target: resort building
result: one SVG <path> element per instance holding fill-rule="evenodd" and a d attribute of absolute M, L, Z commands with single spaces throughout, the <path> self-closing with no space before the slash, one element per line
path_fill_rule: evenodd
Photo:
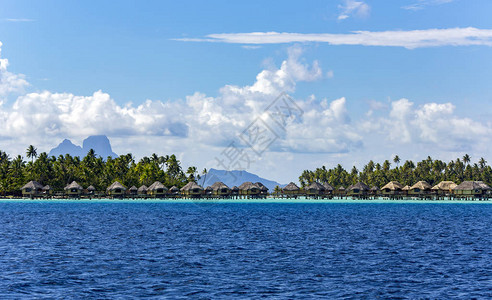
<path fill-rule="evenodd" d="M 370 190 L 369 194 L 374 197 L 378 195 L 379 189 L 377 186 L 372 186 L 370 189 Z"/>
<path fill-rule="evenodd" d="M 43 195 L 48 196 L 52 195 L 53 191 L 51 187 L 48 185 L 47 185 L 43 187 L 42 190 Z"/>
<path fill-rule="evenodd" d="M 230 195 L 231 194 L 231 190 L 227 185 L 222 182 L 216 182 L 211 186 L 214 197 L 215 196 L 222 197 L 226 197 Z"/>
<path fill-rule="evenodd" d="M 147 195 L 148 187 L 145 185 L 143 185 L 139 187 L 137 191 L 137 194 L 140 196 Z"/>
<path fill-rule="evenodd" d="M 431 188 L 432 193 L 433 193 L 438 196 L 448 196 L 452 194 L 454 189 L 457 185 L 452 181 L 441 181 L 440 183 Z"/>
<path fill-rule="evenodd" d="M 120 182 L 116 181 L 108 187 L 106 191 L 109 196 L 117 197 L 121 197 L 125 194 L 126 190 L 126 186 L 125 188 Z"/>
<path fill-rule="evenodd" d="M 401 195 L 402 193 L 403 186 L 397 181 L 391 181 L 381 188 L 382 195 L 387 196 L 394 196 Z"/>
<path fill-rule="evenodd" d="M 96 190 L 94 186 L 93 185 L 89 185 L 91 186 L 87 187 L 86 192 L 86 194 L 90 196 L 94 195 Z"/>
<path fill-rule="evenodd" d="M 188 197 L 199 197 L 204 193 L 204 189 L 196 183 L 194 182 L 189 182 L 180 190 L 182 195 Z"/>
<path fill-rule="evenodd" d="M 237 186 L 233 186 L 231 189 L 231 196 L 235 196 L 235 197 L 239 196 L 239 188 Z"/>
<path fill-rule="evenodd" d="M 179 188 L 175 187 L 177 186 L 173 186 L 169 189 L 168 193 L 169 191 L 170 196 L 177 197 L 175 196 L 179 195 Z"/>
<path fill-rule="evenodd" d="M 138 194 L 138 188 L 135 186 L 131 186 L 133 187 L 129 187 L 131 188 L 128 190 L 130 195 L 134 196 Z"/>
<path fill-rule="evenodd" d="M 82 195 L 83 187 L 80 185 L 75 181 L 74 180 L 71 184 L 67 185 L 64 189 L 66 195 L 70 197 L 80 197 L 81 193 Z"/>
<path fill-rule="evenodd" d="M 346 193 L 350 196 L 357 197 L 363 197 L 368 195 L 369 193 L 370 188 L 366 184 L 362 182 L 359 182 L 351 186 L 347 189 L 348 191 L 348 193 Z"/>
<path fill-rule="evenodd" d="M 331 186 L 328 182 L 324 182 L 326 183 L 323 183 L 323 186 L 325 190 L 324 189 L 324 194 L 328 196 L 332 196 L 334 194 L 334 190 L 335 190 L 333 186 Z"/>
<path fill-rule="evenodd" d="M 282 191 L 284 195 L 296 197 L 300 194 L 300 189 L 295 183 L 291 182 L 283 188 Z"/>
<path fill-rule="evenodd" d="M 454 195 L 455 197 L 470 198 L 482 198 L 482 197 L 487 195 L 488 191 L 490 191 L 490 187 L 484 183 L 480 181 L 465 181 L 453 188 Z"/>
<path fill-rule="evenodd" d="M 260 195 L 260 191 L 261 192 L 259 187 L 251 182 L 245 182 L 239 186 L 239 194 L 245 196 L 251 196 L 255 197 Z"/>
<path fill-rule="evenodd" d="M 411 196 L 426 196 L 430 195 L 432 186 L 428 183 L 425 181 L 418 181 L 418 182 L 409 188 L 408 194 Z"/>
<path fill-rule="evenodd" d="M 43 191 L 43 185 L 36 181 L 30 181 L 21 188 L 22 194 L 25 197 L 31 197 L 38 196 L 42 195 Z"/>
<path fill-rule="evenodd" d="M 319 197 L 323 195 L 325 190 L 324 186 L 321 184 L 317 182 L 312 182 L 310 185 L 305 188 L 306 195 L 310 197 Z"/>
<path fill-rule="evenodd" d="M 346 191 L 345 187 L 341 186 L 336 190 L 336 195 L 339 197 L 344 197 L 346 195 Z"/>
<path fill-rule="evenodd" d="M 147 194 L 157 198 L 164 197 L 165 197 L 168 191 L 167 187 L 164 186 L 161 182 L 157 181 L 156 181 L 151 185 L 149 186 L 147 190 Z"/>

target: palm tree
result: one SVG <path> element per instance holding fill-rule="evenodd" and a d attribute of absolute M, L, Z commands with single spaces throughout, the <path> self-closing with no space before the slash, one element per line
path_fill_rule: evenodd
<path fill-rule="evenodd" d="M 485 167 L 487 163 L 487 161 L 482 157 L 481 157 L 478 163 L 479 163 L 481 169 L 483 170 Z"/>
<path fill-rule="evenodd" d="M 33 159 L 37 157 L 37 149 L 32 145 L 30 145 L 27 149 L 26 154 L 28 158 L 31 158 L 31 162 L 33 162 Z"/>
<path fill-rule="evenodd" d="M 466 153 L 463 157 L 463 162 L 468 165 L 470 163 L 471 159 L 471 157 L 467 154 Z"/>
<path fill-rule="evenodd" d="M 397 169 L 400 161 L 401 161 L 398 155 L 395 155 L 393 159 L 394 163 L 396 163 L 397 167 Z"/>

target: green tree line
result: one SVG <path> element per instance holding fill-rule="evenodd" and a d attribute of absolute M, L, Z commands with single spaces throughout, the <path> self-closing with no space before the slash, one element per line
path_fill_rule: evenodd
<path fill-rule="evenodd" d="M 359 171 L 355 166 L 349 171 L 345 170 L 339 163 L 335 168 L 328 169 L 324 166 L 312 170 L 304 170 L 300 176 L 299 181 L 302 187 L 304 187 L 315 181 L 321 183 L 327 182 L 336 188 L 341 186 L 347 187 L 360 181 L 365 183 L 370 186 L 375 186 L 380 188 L 390 181 L 397 181 L 404 185 L 411 186 L 420 180 L 427 181 L 429 184 L 434 185 L 444 180 L 452 181 L 458 184 L 467 180 L 482 181 L 488 184 L 492 184 L 492 170 L 490 166 L 484 158 L 480 158 L 477 162 L 472 164 L 470 155 L 466 154 L 462 158 L 458 158 L 447 163 L 440 160 L 435 160 L 430 157 L 415 164 L 412 160 L 407 160 L 401 164 L 401 160 L 397 154 L 392 161 L 386 160 L 382 163 L 376 163 L 371 160 Z"/>
<path fill-rule="evenodd" d="M 0 193 L 18 193 L 22 186 L 31 180 L 35 180 L 44 185 L 49 185 L 56 190 L 61 190 L 68 184 L 75 180 L 85 188 L 92 184 L 98 190 L 104 190 L 116 180 L 128 187 L 145 185 L 149 185 L 158 180 L 168 187 L 175 186 L 180 188 L 190 181 L 194 181 L 199 178 L 196 167 L 191 166 L 184 172 L 181 163 L 174 154 L 170 155 L 160 156 L 154 153 L 149 157 L 144 157 L 137 162 L 132 154 L 122 155 L 116 158 L 109 157 L 105 159 L 96 155 L 95 151 L 91 149 L 84 158 L 74 157 L 69 154 L 49 157 L 46 151 L 38 155 L 36 147 L 30 145 L 26 152 L 27 161 L 20 155 L 12 158 L 5 152 L 0 150 Z"/>

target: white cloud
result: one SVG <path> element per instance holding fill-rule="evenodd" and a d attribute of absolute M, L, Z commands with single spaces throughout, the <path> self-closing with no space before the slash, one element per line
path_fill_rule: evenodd
<path fill-rule="evenodd" d="M 338 17 L 338 20 L 344 20 L 352 16 L 363 18 L 368 16 L 370 12 L 370 6 L 364 2 L 363 1 L 345 0 L 344 0 L 342 4 L 338 6 L 341 11 Z"/>
<path fill-rule="evenodd" d="M 28 87 L 28 83 L 25 79 L 25 76 L 22 74 L 15 74 L 8 72 L 7 68 L 9 64 L 8 59 L 5 58 L 1 59 L 1 50 L 2 44 L 0 41 L 0 103 L 2 103 L 6 97 L 10 94 L 17 93 L 22 93 L 27 85 Z"/>
<path fill-rule="evenodd" d="M 412 10 L 416 11 L 417 10 L 421 10 L 427 7 L 428 6 L 433 6 L 445 4 L 452 2 L 456 0 L 417 0 L 416 2 L 412 2 L 414 3 L 401 7 L 404 9 L 408 10 Z"/>
<path fill-rule="evenodd" d="M 36 21 L 34 19 L 24 18 L 8 18 L 4 19 L 5 21 L 10 22 L 32 22 Z"/>
<path fill-rule="evenodd" d="M 492 29 L 480 29 L 472 27 L 462 28 L 432 29 L 404 31 L 403 30 L 374 32 L 368 31 L 356 31 L 346 34 L 316 33 L 290 33 L 268 32 L 234 33 L 228 33 L 212 34 L 208 35 L 204 38 L 182 38 L 174 40 L 188 42 L 211 42 L 232 43 L 252 45 L 292 43 L 301 43 L 312 42 L 327 43 L 331 45 L 351 45 L 404 47 L 410 49 L 426 47 L 453 46 L 470 46 L 475 45 L 488 46 L 492 46 Z"/>

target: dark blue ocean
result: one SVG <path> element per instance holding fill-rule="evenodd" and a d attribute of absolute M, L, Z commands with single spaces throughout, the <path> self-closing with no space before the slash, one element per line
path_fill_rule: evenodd
<path fill-rule="evenodd" d="M 73 299 L 156 298 L 201 298 L 206 299 L 235 298 L 348 298 L 414 298 L 449 299 L 492 298 L 492 204 L 257 204 L 109 203 L 30 203 L 1 202 L 0 207 L 0 299 L 37 298 Z"/>

